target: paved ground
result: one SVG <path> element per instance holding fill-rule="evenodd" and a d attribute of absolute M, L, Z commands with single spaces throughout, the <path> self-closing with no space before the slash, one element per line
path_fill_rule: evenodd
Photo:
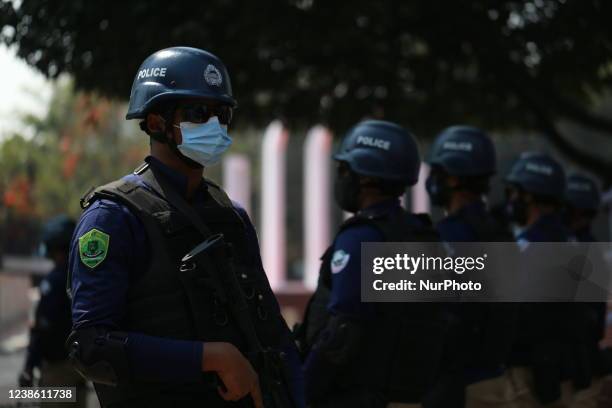
<path fill-rule="evenodd" d="M 8 354 L 0 354 L 0 387 L 12 386 L 16 386 L 16 380 L 19 372 L 23 366 L 24 356 L 24 352 L 23 350 L 16 352 Z"/>
<path fill-rule="evenodd" d="M 15 387 L 18 375 L 24 364 L 25 352 L 25 348 L 27 344 L 27 329 L 24 324 L 20 331 L 10 336 L 6 337 L 0 341 L 0 389 L 6 389 L 3 387 Z M 92 388 L 88 395 L 88 408 L 100 408 L 99 404 Z M 67 408 L 72 404 L 65 403 Z M 5 405 L 0 404 L 0 407 L 4 408 Z"/>

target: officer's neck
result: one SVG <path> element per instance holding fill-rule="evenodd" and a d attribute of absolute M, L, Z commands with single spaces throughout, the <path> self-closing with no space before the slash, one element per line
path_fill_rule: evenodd
<path fill-rule="evenodd" d="M 543 217 L 555 214 L 557 210 L 554 206 L 542 205 L 530 205 L 528 209 L 527 220 L 526 225 L 527 227 L 531 226 L 537 222 Z"/>
<path fill-rule="evenodd" d="M 447 213 L 450 215 L 455 214 L 460 211 L 466 207 L 475 203 L 482 200 L 480 195 L 465 191 L 457 191 L 451 195 L 449 203 L 446 208 Z"/>
<path fill-rule="evenodd" d="M 187 179 L 187 198 L 192 197 L 194 193 L 199 187 L 201 185 L 203 174 L 203 168 L 194 168 L 188 165 L 166 146 L 158 143 L 152 143 L 151 148 L 151 156 L 155 158 L 169 168 L 186 177 Z"/>
<path fill-rule="evenodd" d="M 590 231 L 592 219 L 585 217 L 573 217 L 570 221 L 569 226 L 572 231 L 576 233 L 584 231 Z"/>
<path fill-rule="evenodd" d="M 359 211 L 373 206 L 379 204 L 392 198 L 391 196 L 385 195 L 376 195 L 362 194 L 359 200 Z"/>

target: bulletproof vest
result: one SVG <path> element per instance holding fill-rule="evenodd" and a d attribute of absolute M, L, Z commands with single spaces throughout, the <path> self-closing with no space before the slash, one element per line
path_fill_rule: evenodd
<path fill-rule="evenodd" d="M 592 369 L 588 353 L 588 348 L 583 339 L 585 333 L 584 304 L 564 302 L 547 302 L 545 303 L 524 303 L 520 305 L 517 341 L 514 347 L 510 363 L 514 365 L 528 365 L 534 374 L 534 392 L 541 403 L 549 403 L 559 398 L 561 394 L 561 381 L 571 380 L 576 391 L 590 385 Z M 567 242 L 569 238 L 568 230 L 559 222 L 541 222 L 533 226 L 538 231 L 532 231 L 539 242 Z"/>
<path fill-rule="evenodd" d="M 540 242 L 566 242 L 570 240 L 571 234 L 569 230 L 560 222 L 546 222 L 537 224 L 538 232 L 541 237 Z"/>
<path fill-rule="evenodd" d="M 479 242 L 513 242 L 514 240 L 511 232 L 489 214 L 483 216 L 472 213 L 462 215 L 463 220 L 472 228 Z"/>
<path fill-rule="evenodd" d="M 454 331 L 450 338 L 457 355 L 463 356 L 464 360 L 462 364 L 467 367 L 496 369 L 505 363 L 511 348 L 516 329 L 518 309 L 517 305 L 510 303 L 462 303 L 454 306 L 455 311 L 459 314 Z M 514 242 L 513 235 L 488 214 L 463 213 L 460 217 L 474 233 L 474 242 Z"/>
<path fill-rule="evenodd" d="M 340 394 L 367 389 L 383 395 L 387 401 L 402 402 L 418 402 L 433 383 L 438 370 L 446 327 L 445 316 L 440 304 L 432 303 L 376 303 L 375 308 L 375 318 L 363 322 L 363 337 L 360 343 L 363 347 L 358 358 L 353 359 L 349 367 L 344 367 L 345 375 L 339 377 L 335 388 Z M 425 225 L 415 216 L 401 210 L 389 212 L 358 214 L 346 221 L 340 228 L 339 233 L 358 225 L 371 225 L 382 233 L 384 242 L 439 242 L 439 236 L 431 226 Z M 329 318 L 327 307 L 332 286 L 331 270 L 330 263 L 333 250 L 333 245 L 323 254 L 318 286 L 308 305 L 304 321 L 306 341 L 306 352 L 312 346 L 321 330 L 325 327 Z"/>
<path fill-rule="evenodd" d="M 587 328 L 585 342 L 589 344 L 589 356 L 592 368 L 596 376 L 603 376 L 608 374 L 599 349 L 599 342 L 605 338 L 606 324 L 607 306 L 606 302 L 588 302 L 583 304 L 585 311 L 585 320 Z M 588 227 L 575 232 L 576 239 L 580 242 L 597 242 L 597 240 Z"/>
<path fill-rule="evenodd" d="M 195 340 L 205 342 L 230 342 L 247 355 L 245 339 L 225 306 L 219 301 L 220 297 L 211 281 L 211 273 L 205 266 L 189 271 L 180 271 L 182 257 L 205 239 L 186 217 L 170 205 L 158 183 L 152 169 L 145 165 L 135 171 L 153 191 L 138 184 L 122 179 L 98 188 L 83 200 L 85 207 L 100 198 L 109 199 L 125 205 L 144 225 L 150 246 L 150 260 L 147 271 L 141 276 L 134 277 L 128 290 L 125 318 L 121 326 L 122 331 L 182 340 Z M 237 213 L 230 199 L 216 184 L 206 179 L 207 198 L 194 207 L 212 233 L 222 233 L 233 249 L 234 256 L 229 260 L 217 260 L 217 265 L 224 271 L 230 270 L 223 262 L 231 262 L 249 306 L 249 310 L 259 338 L 264 347 L 279 348 L 284 335 L 285 326 L 275 299 L 263 270 L 248 253 L 244 221 Z M 179 403 L 190 406 L 228 406 L 217 393 L 218 380 L 211 374 L 203 374 L 201 381 L 194 384 L 148 384 L 139 382 L 115 389 L 104 386 L 96 386 L 100 399 L 108 401 L 107 405 L 132 403 L 136 406 L 158 406 Z"/>

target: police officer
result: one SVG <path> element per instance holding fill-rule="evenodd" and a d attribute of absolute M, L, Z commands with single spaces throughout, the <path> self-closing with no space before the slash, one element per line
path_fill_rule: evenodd
<path fill-rule="evenodd" d="M 587 362 L 592 385 L 576 392 L 572 404 L 573 408 L 597 407 L 602 382 L 602 378 L 609 374 L 609 368 L 605 363 L 606 359 L 604 351 L 600 349 L 599 344 L 605 336 L 607 306 L 606 302 L 593 302 L 582 305 L 586 308 L 586 317 L 585 321 L 587 325 L 584 339 L 587 356 Z M 582 174 L 575 173 L 568 176 L 565 200 L 564 221 L 578 242 L 593 242 L 597 241 L 591 230 L 592 223 L 599 209 L 601 196 L 598 186 L 594 180 Z"/>
<path fill-rule="evenodd" d="M 512 377 L 520 390 L 519 401 L 522 407 L 567 407 L 571 399 L 570 368 L 573 359 L 568 357 L 576 322 L 572 317 L 574 311 L 570 304 L 563 303 L 523 303 L 521 306 L 516 340 L 509 361 Z M 564 196 L 566 182 L 564 170 L 556 160 L 545 153 L 523 153 L 514 164 L 505 179 L 507 186 L 507 210 L 509 218 L 516 226 L 517 240 L 525 258 L 529 259 L 533 246 L 529 243 L 540 242 L 568 242 L 571 238 L 571 234 L 563 224 L 561 218 L 561 208 Z"/>
<path fill-rule="evenodd" d="M 302 407 L 303 398 L 298 355 L 262 267 L 255 230 L 244 209 L 231 201 L 219 186 L 202 177 L 203 170 L 219 161 L 233 141 L 227 131 L 236 104 L 227 70 L 219 58 L 207 51 L 186 47 L 173 47 L 156 52 L 145 60 L 135 76 L 126 119 L 141 119 L 140 128 L 150 136 L 151 153 L 134 173 L 94 190 L 81 200 L 85 210 L 77 226 L 70 259 L 73 331 L 68 342 L 75 365 L 85 376 L 93 381 L 103 407 L 199 406 L 206 407 L 249 406 L 262 407 L 262 397 L 268 390 L 260 388 L 258 373 L 246 355 L 248 346 L 245 332 L 237 321 L 251 317 L 259 341 L 266 349 L 284 351 L 280 354 L 294 403 Z M 220 233 L 233 249 L 198 267 L 183 264 L 181 260 L 190 250 L 210 236 Z M 219 281 L 218 268 L 229 280 L 234 273 L 249 306 L 240 317 L 232 314 L 226 281 Z"/>
<path fill-rule="evenodd" d="M 50 219 L 44 226 L 41 238 L 41 251 L 43 255 L 53 261 L 54 265 L 50 273 L 44 277 L 40 284 L 40 300 L 36 308 L 34 324 L 30 332 L 30 340 L 27 350 L 24 368 L 19 377 L 19 385 L 23 387 L 31 387 L 33 383 L 33 372 L 35 368 L 40 370 L 39 386 L 64 386 L 77 387 L 78 394 L 77 399 L 78 406 L 85 406 L 86 387 L 83 379 L 72 367 L 68 360 L 64 343 L 71 331 L 70 301 L 66 292 L 66 281 L 68 273 L 68 255 L 71 238 L 75 228 L 75 221 L 64 214 Z"/>
<path fill-rule="evenodd" d="M 593 242 L 597 241 L 593 235 L 591 229 L 592 223 L 598 212 L 600 204 L 601 196 L 598 186 L 594 180 L 582 174 L 575 173 L 568 176 L 565 200 L 565 222 L 579 242 Z"/>
<path fill-rule="evenodd" d="M 426 188 L 432 204 L 444 208 L 446 216 L 436 226 L 442 240 L 450 244 L 454 242 L 512 242 L 512 235 L 489 215 L 484 201 L 489 189 L 490 178 L 496 171 L 496 158 L 495 149 L 489 136 L 479 129 L 467 126 L 452 126 L 442 131 L 435 140 L 428 160 L 431 170 L 426 182 Z M 503 368 L 511 345 L 517 308 L 509 304 L 495 303 L 462 304 L 449 304 L 449 311 L 454 317 L 455 325 L 447 338 L 446 363 L 446 378 L 440 379 L 441 383 L 433 392 L 436 399 L 446 398 L 443 407 L 464 406 L 471 407 L 503 407 L 514 406 L 512 387 Z"/>
<path fill-rule="evenodd" d="M 348 132 L 334 158 L 337 164 L 335 183 L 335 199 L 340 208 L 354 215 L 343 223 L 331 246 L 323 255 L 318 286 L 307 310 L 301 338 L 305 355 L 304 372 L 307 403 L 313 407 L 407 407 L 418 406 L 425 391 L 432 383 L 437 371 L 444 325 L 441 319 L 440 307 L 436 304 L 394 303 L 361 303 L 360 298 L 361 277 L 360 272 L 361 242 L 379 242 L 438 241 L 438 235 L 424 220 L 401 209 L 399 198 L 407 187 L 416 183 L 420 165 L 419 154 L 413 136 L 399 125 L 387 121 L 367 120 L 358 124 Z"/>

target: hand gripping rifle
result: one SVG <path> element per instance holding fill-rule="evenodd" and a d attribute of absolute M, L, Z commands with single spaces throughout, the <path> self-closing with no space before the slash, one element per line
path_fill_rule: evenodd
<path fill-rule="evenodd" d="M 284 352 L 263 347 L 259 339 L 246 298 L 236 276 L 232 260 L 232 246 L 225 242 L 223 234 L 216 234 L 211 236 L 183 257 L 181 268 L 198 268 L 198 265 L 205 265 L 205 270 L 210 273 L 209 278 L 221 302 L 237 325 L 240 331 L 245 337 L 248 349 L 246 356 L 249 360 L 258 374 L 264 404 L 266 408 L 296 408 L 287 380 L 288 376 L 287 365 L 283 360 L 287 357 Z"/>

